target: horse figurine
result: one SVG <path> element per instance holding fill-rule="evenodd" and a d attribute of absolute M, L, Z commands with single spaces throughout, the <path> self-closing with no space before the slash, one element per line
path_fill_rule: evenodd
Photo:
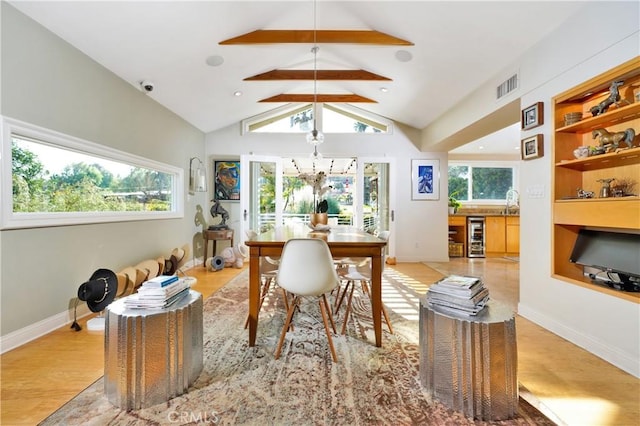
<path fill-rule="evenodd" d="M 218 199 L 213 199 L 214 203 L 209 211 L 214 218 L 220 215 L 222 218 L 221 222 L 217 225 L 213 225 L 209 226 L 209 229 L 217 230 L 222 229 L 228 229 L 228 225 L 226 225 L 226 220 L 230 218 L 228 211 L 222 207 Z"/>
<path fill-rule="evenodd" d="M 620 142 L 625 142 L 629 148 L 632 147 L 635 136 L 635 132 L 631 127 L 623 131 L 612 133 L 608 132 L 606 129 L 600 128 L 592 131 L 592 135 L 593 139 L 600 138 L 599 143 L 600 147 L 605 148 L 610 148 L 617 149 Z"/>
<path fill-rule="evenodd" d="M 623 85 L 625 81 L 619 80 L 611 83 L 609 90 L 609 96 L 598 104 L 590 109 L 592 116 L 596 116 L 601 114 L 607 111 L 610 106 L 615 103 L 619 108 L 621 98 L 619 92 L 619 87 Z M 630 103 L 626 99 L 625 102 Z"/>

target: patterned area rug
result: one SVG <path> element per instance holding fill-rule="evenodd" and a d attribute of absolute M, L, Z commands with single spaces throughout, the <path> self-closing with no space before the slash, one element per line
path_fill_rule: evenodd
<path fill-rule="evenodd" d="M 41 425 L 160 425 L 177 424 L 310 425 L 446 425 L 554 425 L 551 421 L 521 398 L 518 417 L 512 420 L 489 423 L 469 419 L 435 401 L 428 400 L 420 385 L 418 376 L 419 362 L 417 315 L 418 298 L 414 291 L 404 285 L 387 269 L 383 282 L 383 293 L 394 328 L 393 335 L 383 326 L 383 348 L 374 347 L 368 298 L 364 296 L 355 300 L 355 315 L 351 316 L 346 335 L 334 337 L 339 363 L 332 362 L 317 304 L 308 300 L 294 319 L 295 330 L 288 333 L 281 357 L 276 361 L 273 356 L 284 319 L 284 310 L 279 291 L 268 298 L 261 312 L 256 348 L 248 348 L 248 333 L 244 328 L 248 304 L 247 297 L 248 273 L 244 272 L 204 302 L 204 369 L 188 393 L 161 404 L 141 410 L 127 412 L 112 406 L 104 396 L 102 379 L 97 381 L 44 421 Z M 342 323 L 342 317 L 338 315 L 336 319 L 338 330 Z"/>

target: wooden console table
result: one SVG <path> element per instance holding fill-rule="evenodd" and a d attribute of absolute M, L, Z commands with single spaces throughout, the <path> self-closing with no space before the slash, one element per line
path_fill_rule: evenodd
<path fill-rule="evenodd" d="M 219 240 L 230 240 L 230 246 L 233 247 L 234 230 L 228 229 L 223 229 L 221 230 L 205 230 L 203 234 L 204 238 L 204 251 L 203 266 L 206 267 L 206 263 L 208 256 L 208 250 L 209 240 L 213 241 L 213 250 L 212 255 L 215 256 L 216 254 L 216 242 Z"/>
<path fill-rule="evenodd" d="M 465 416 L 482 420 L 503 420 L 512 418 L 517 414 L 518 404 L 517 357 L 515 318 L 513 311 L 506 306 L 491 300 L 482 312 L 475 316 L 459 315 L 438 311 L 436 307 L 431 307 L 423 296 L 420 306 L 419 342 L 420 346 L 420 379 L 428 394 L 454 410 L 461 411 Z"/>

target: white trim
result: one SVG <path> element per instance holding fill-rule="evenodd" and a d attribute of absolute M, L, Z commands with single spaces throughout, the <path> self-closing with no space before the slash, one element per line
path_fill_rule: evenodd
<path fill-rule="evenodd" d="M 44 319 L 28 326 L 0 337 L 0 353 L 4 353 L 25 344 L 60 328 L 71 324 L 73 320 L 73 309 L 65 311 Z M 85 304 L 77 306 L 77 318 L 79 319 L 87 316 L 92 313 Z"/>
<path fill-rule="evenodd" d="M 0 207 L 1 229 L 25 228 L 125 221 L 179 218 L 184 217 L 184 169 L 124 152 L 102 145 L 67 135 L 7 117 L 2 117 L 2 142 L 0 146 L 0 186 L 2 194 L 2 206 Z M 174 176 L 172 191 L 174 195 L 172 202 L 173 210 L 168 212 L 159 211 L 131 212 L 99 212 L 45 213 L 13 213 L 12 184 L 11 134 L 16 134 L 37 140 L 47 144 L 89 154 L 106 159 L 119 161 L 134 166 L 160 171 Z"/>
<path fill-rule="evenodd" d="M 554 320 L 546 314 L 531 308 L 519 302 L 518 307 L 518 315 L 532 322 L 593 354 L 634 376 L 640 379 L 640 366 L 633 355 L 616 350 L 604 342 L 594 339 L 590 336 L 579 331 L 568 327 Z"/>

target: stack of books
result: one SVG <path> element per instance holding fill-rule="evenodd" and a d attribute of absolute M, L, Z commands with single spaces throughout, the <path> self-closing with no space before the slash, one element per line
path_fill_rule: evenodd
<path fill-rule="evenodd" d="M 475 277 L 455 275 L 446 277 L 430 286 L 426 296 L 428 304 L 446 312 L 457 313 L 455 314 L 477 315 L 486 305 L 489 299 L 489 292 L 480 277 Z"/>
<path fill-rule="evenodd" d="M 135 294 L 133 294 L 124 299 L 125 307 L 136 309 L 159 309 L 166 308 L 175 303 L 188 293 L 190 287 L 187 280 L 181 279 L 176 276 L 161 275 L 144 282 Z"/>

